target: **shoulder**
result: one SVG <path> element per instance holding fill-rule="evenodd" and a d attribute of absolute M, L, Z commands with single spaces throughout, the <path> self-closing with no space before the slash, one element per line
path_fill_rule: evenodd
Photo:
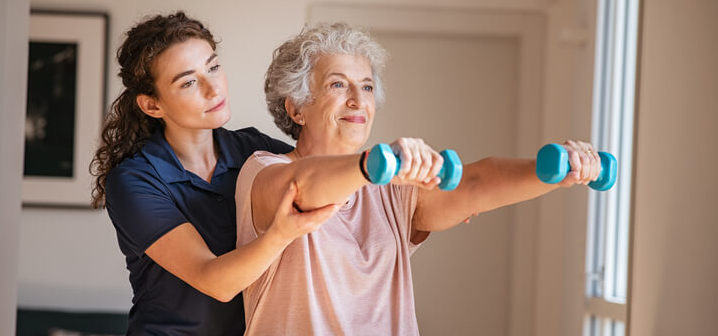
<path fill-rule="evenodd" d="M 107 176 L 106 185 L 106 189 L 108 201 L 111 199 L 138 192 L 145 190 L 160 190 L 164 189 L 162 181 L 158 173 L 145 157 L 138 153 L 130 157 L 125 159 L 117 166 L 110 170 Z"/>
<path fill-rule="evenodd" d="M 147 159 L 139 153 L 137 153 L 132 156 L 125 159 L 119 164 L 109 171 L 107 179 L 114 181 L 145 175 L 151 176 L 156 174 L 155 170 Z"/>
<path fill-rule="evenodd" d="M 217 129 L 217 131 L 226 136 L 230 137 L 234 139 L 261 139 L 268 136 L 258 130 L 254 127 L 247 127 L 243 128 L 234 130 L 229 130 L 222 128 Z"/>
<path fill-rule="evenodd" d="M 265 151 L 256 151 L 250 155 L 244 163 L 239 173 L 237 190 L 239 191 L 248 186 L 244 185 L 240 187 L 241 184 L 247 181 L 254 181 L 259 172 L 268 167 L 277 164 L 286 164 L 292 161 L 285 155 L 272 153 Z"/>
<path fill-rule="evenodd" d="M 283 154 L 276 154 L 271 152 L 265 151 L 256 151 L 248 158 L 248 162 L 250 161 L 255 162 L 262 166 L 270 166 L 275 164 L 288 163 L 292 163 L 291 159 L 287 156 Z"/>
<path fill-rule="evenodd" d="M 230 145 L 230 147 L 248 154 L 257 150 L 262 150 L 274 153 L 286 153 L 292 150 L 293 147 L 279 140 L 273 138 L 261 132 L 254 127 L 248 127 L 236 130 L 227 130 L 223 128 L 218 129 L 218 133 L 227 140 Z"/>

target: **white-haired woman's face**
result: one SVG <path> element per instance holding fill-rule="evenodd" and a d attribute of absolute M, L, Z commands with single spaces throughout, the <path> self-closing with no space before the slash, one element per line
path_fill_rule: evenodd
<path fill-rule="evenodd" d="M 374 85 L 371 65 L 365 57 L 361 56 L 334 54 L 321 56 L 317 60 L 313 69 L 310 84 L 311 98 L 300 110 L 299 120 L 295 116 L 295 121 L 300 120 L 304 122 L 300 136 L 300 140 L 310 143 L 312 147 L 322 147 L 331 153 L 353 153 L 360 149 L 368 139 L 375 113 Z"/>

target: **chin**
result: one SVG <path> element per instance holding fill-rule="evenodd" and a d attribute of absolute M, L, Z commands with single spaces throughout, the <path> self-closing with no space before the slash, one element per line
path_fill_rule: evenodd
<path fill-rule="evenodd" d="M 218 114 L 212 118 L 213 129 L 221 127 L 225 125 L 231 118 L 231 112 L 228 110 L 230 109 L 226 109 L 222 111 L 214 112 Z"/>
<path fill-rule="evenodd" d="M 361 139 L 357 138 L 354 139 L 350 139 L 344 142 L 345 146 L 343 147 L 345 148 L 352 153 L 357 153 L 365 144 L 367 139 L 362 137 Z"/>

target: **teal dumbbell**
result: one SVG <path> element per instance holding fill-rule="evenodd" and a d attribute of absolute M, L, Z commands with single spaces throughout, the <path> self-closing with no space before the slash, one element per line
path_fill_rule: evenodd
<path fill-rule="evenodd" d="M 367 172 L 372 183 L 382 185 L 389 183 L 392 178 L 398 174 L 401 164 L 400 158 L 394 154 L 389 145 L 385 144 L 379 144 L 374 146 L 366 158 Z M 438 175 L 441 180 L 439 187 L 442 190 L 452 190 L 457 187 L 461 179 L 463 168 L 460 158 L 455 151 L 447 149 L 439 153 L 444 159 L 443 165 Z"/>
<path fill-rule="evenodd" d="M 567 151 L 563 146 L 556 144 L 548 144 L 541 148 L 537 154 L 536 173 L 538 178 L 545 183 L 554 184 L 562 181 L 570 170 L 569 160 Z M 605 152 L 598 152 L 601 162 L 602 169 L 598 178 L 587 185 L 595 190 L 602 191 L 609 190 L 615 183 L 617 176 L 617 160 L 612 154 Z"/>

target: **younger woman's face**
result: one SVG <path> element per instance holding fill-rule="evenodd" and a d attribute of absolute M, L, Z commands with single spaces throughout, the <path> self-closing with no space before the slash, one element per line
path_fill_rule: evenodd
<path fill-rule="evenodd" d="M 218 56 L 207 41 L 200 39 L 191 39 L 172 45 L 157 56 L 154 60 L 152 69 L 157 95 L 155 99 L 155 105 L 158 113 L 153 117 L 161 117 L 165 122 L 167 128 L 194 129 L 212 129 L 220 127 L 228 121 L 231 115 L 229 106 L 226 76 L 218 60 Z"/>

